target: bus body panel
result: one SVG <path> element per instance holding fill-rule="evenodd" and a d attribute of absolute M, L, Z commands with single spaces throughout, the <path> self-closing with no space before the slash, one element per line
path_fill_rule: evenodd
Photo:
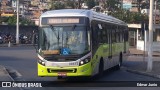
<path fill-rule="evenodd" d="M 91 57 L 90 62 L 80 66 L 69 66 L 61 68 L 62 67 L 50 67 L 44 66 L 38 63 L 38 76 L 59 76 L 58 72 L 66 73 L 66 76 L 92 76 L 96 74 L 98 74 L 99 70 L 100 60 L 102 59 L 104 63 L 104 70 L 106 70 L 119 64 L 120 52 L 124 56 L 123 59 L 126 59 L 128 54 L 129 45 L 128 41 L 114 42 L 112 42 L 112 35 L 111 35 L 107 38 L 110 38 L 110 42 L 108 43 L 98 43 L 96 48 L 91 48 L 92 53 Z M 127 25 L 122 21 L 113 17 L 105 15 L 100 14 L 90 10 L 75 10 L 71 9 L 73 10 L 57 10 L 49 11 L 41 15 L 40 20 L 41 21 L 43 17 L 71 17 L 84 17 L 89 18 L 90 23 L 88 24 L 90 29 L 91 33 L 93 32 L 91 28 L 95 25 L 92 24 L 92 21 L 96 21 L 98 22 L 116 26 L 116 25 L 122 27 L 127 27 Z M 93 44 L 93 42 L 94 40 L 92 34 L 91 37 L 91 47 L 95 46 Z M 109 30 L 109 34 L 112 34 L 114 29 L 106 29 Z M 40 27 L 42 27 L 43 26 L 41 22 L 40 23 Z M 74 71 L 76 68 L 76 72 L 74 72 Z M 67 72 L 69 71 L 73 71 L 73 72 Z M 125 38 L 124 35 L 123 38 Z M 53 70 L 54 72 L 51 71 Z M 126 48 L 126 52 L 125 50 Z M 127 30 L 126 31 L 127 33 Z"/>
<path fill-rule="evenodd" d="M 93 75 L 98 74 L 99 64 L 100 59 L 103 58 L 104 64 L 104 70 L 106 70 L 119 64 L 119 56 L 120 52 L 123 52 L 124 50 L 124 44 L 122 43 L 114 43 L 116 44 L 112 44 L 112 48 L 115 48 L 113 49 L 112 50 L 112 58 L 110 59 L 108 58 L 109 54 L 109 45 L 107 44 L 100 45 L 97 50 L 97 51 L 94 55 L 91 61 L 92 64 L 93 62 L 92 66 L 93 65 L 92 67 L 93 71 Z M 126 57 L 123 59 L 127 59 L 127 57 Z M 95 57 L 98 56 L 98 58 Z"/>
<path fill-rule="evenodd" d="M 38 63 L 38 76 L 58 76 L 58 72 L 59 73 L 62 71 L 60 70 L 67 71 L 63 73 L 66 73 L 66 76 L 91 76 L 91 71 L 92 73 L 91 67 L 91 63 L 88 63 L 84 65 L 76 67 L 62 67 L 64 68 L 58 67 L 47 67 L 42 65 Z M 54 72 L 51 70 L 56 70 Z M 70 72 L 73 71 L 76 70 L 75 72 Z"/>
<path fill-rule="evenodd" d="M 99 66 L 99 62 L 101 58 L 104 58 L 108 56 L 107 48 L 108 49 L 109 48 L 108 45 L 100 45 L 96 51 L 96 52 L 93 56 L 92 61 L 91 59 L 92 67 L 93 73 L 92 71 L 93 75 L 94 75 L 98 73 Z"/>

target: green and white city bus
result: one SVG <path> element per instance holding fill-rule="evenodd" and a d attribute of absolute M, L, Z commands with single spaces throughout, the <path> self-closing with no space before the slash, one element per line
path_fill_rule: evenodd
<path fill-rule="evenodd" d="M 122 59 L 124 59 L 128 52 L 128 46 L 129 48 L 128 39 L 128 31 L 127 24 L 122 21 L 111 16 L 106 15 L 95 12 L 91 10 L 71 9 L 64 9 L 62 10 L 56 10 L 48 11 L 44 13 L 40 16 L 40 28 L 38 33 L 39 35 L 38 49 L 37 52 L 39 58 L 38 61 L 38 76 L 55 76 L 59 78 L 60 77 L 67 76 L 65 77 L 74 76 L 92 76 L 96 74 L 101 74 L 104 72 L 103 71 L 115 66 L 120 68 L 122 61 Z"/>

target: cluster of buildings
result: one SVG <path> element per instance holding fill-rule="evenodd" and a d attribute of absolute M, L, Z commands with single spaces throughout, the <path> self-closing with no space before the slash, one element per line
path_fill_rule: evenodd
<path fill-rule="evenodd" d="M 129 34 L 130 38 L 129 43 L 130 41 L 130 45 L 135 47 L 139 50 L 148 51 L 149 43 L 148 45 L 149 41 L 148 43 L 149 37 L 149 27 L 148 23 L 143 24 L 141 23 L 139 24 L 128 24 L 129 30 Z M 158 6 L 159 8 L 159 4 L 158 0 L 154 0 L 154 4 L 153 8 L 154 6 L 153 15 L 153 39 L 152 50 L 158 52 L 160 52 L 160 24 L 160 12 Z M 123 0 L 123 8 L 130 10 L 132 12 L 138 12 L 138 6 L 137 1 L 139 0 Z M 141 8 L 140 9 L 141 13 L 149 16 L 149 0 L 142 0 L 141 5 L 140 4 Z M 144 3 L 145 5 L 143 8 Z"/>
<path fill-rule="evenodd" d="M 23 0 L 19 0 L 19 12 L 20 16 L 24 17 L 31 20 L 37 20 L 41 14 L 42 13 L 47 10 L 50 10 L 51 6 L 53 0 Z M 12 16 L 16 14 L 17 0 L 0 0 L 0 15 L 1 17 L 5 17 Z M 137 1 L 139 0 L 116 0 L 119 1 L 119 6 L 122 6 L 122 8 L 129 10 L 133 12 L 138 12 L 138 6 Z M 99 2 L 99 6 L 94 7 L 93 9 L 98 8 L 102 8 L 100 7 L 105 5 L 107 0 L 96 0 L 94 1 Z M 85 4 L 87 3 L 83 3 L 82 5 L 81 3 L 81 8 L 86 9 L 89 7 Z M 149 14 L 148 9 L 144 9 L 143 11 L 142 9 L 142 13 L 144 13 Z M 78 2 L 81 1 L 85 1 L 83 0 L 70 0 L 70 1 Z M 60 1 L 64 2 L 69 1 L 69 0 L 60 0 Z M 143 2 L 147 2 L 149 0 L 143 0 Z M 159 13 L 159 11 L 155 11 L 157 12 L 158 15 Z M 107 12 L 106 10 L 105 12 Z M 54 0 L 55 1 L 57 0 Z"/>
<path fill-rule="evenodd" d="M 129 39 L 130 45 L 135 47 L 139 50 L 148 51 L 148 47 L 149 43 L 148 45 L 149 35 L 149 26 L 147 22 L 146 23 L 132 24 L 128 24 L 129 30 Z M 119 0 L 119 6 L 121 6 L 121 8 L 128 10 L 131 12 L 139 12 L 139 11 L 143 14 L 147 15 L 149 18 L 149 0 L 142 0 L 141 2 L 137 2 L 140 0 Z M 153 24 L 154 22 L 153 26 L 154 30 L 153 31 L 153 45 L 152 47 L 153 51 L 157 51 L 160 52 L 160 12 L 159 8 L 160 4 L 158 1 L 159 0 L 154 0 L 155 2 L 154 1 L 153 20 Z M 102 2 L 101 5 L 97 6 L 101 8 L 103 8 L 99 6 L 103 6 L 105 3 L 102 1 L 107 1 L 105 0 L 98 0 Z M 96 5 L 95 9 L 97 7 Z"/>
<path fill-rule="evenodd" d="M 24 17 L 31 20 L 37 20 L 43 11 L 47 10 L 51 8 L 51 0 L 19 0 L 19 15 L 22 17 Z M 0 11 L 1 17 L 7 17 L 12 16 L 16 14 L 17 0 L 0 0 Z"/>
<path fill-rule="evenodd" d="M 52 2 L 57 0 L 20 0 L 19 1 L 19 13 L 21 17 L 24 17 L 31 20 L 35 21 L 35 24 L 38 24 L 39 21 L 39 17 L 44 11 L 49 10 L 50 10 Z M 134 39 L 129 41 L 133 42 L 133 46 L 136 46 L 137 49 L 143 50 L 147 51 L 148 43 L 147 45 L 149 31 L 145 28 L 142 28 L 142 24 L 130 24 L 129 26 L 128 24 L 130 31 L 130 39 Z M 131 12 L 138 12 L 140 9 L 141 13 L 145 14 L 149 16 L 149 5 L 146 5 L 145 7 L 138 9 L 139 5 L 142 6 L 142 2 L 144 4 L 149 4 L 149 0 L 142 0 L 141 5 L 139 4 L 138 0 L 116 0 L 120 3 L 116 5 L 120 6 L 119 7 L 130 11 Z M 0 17 L 7 17 L 11 16 L 16 15 L 17 0 L 0 0 Z M 154 27 L 153 38 L 154 41 L 153 46 L 153 51 L 160 51 L 160 23 L 154 23 Z M 158 21 L 156 20 L 160 21 L 160 12 L 158 9 L 158 4 L 157 0 L 155 0 L 154 5 L 154 22 Z M 100 9 L 104 9 L 107 14 L 107 9 L 103 7 L 106 3 L 107 0 L 94 0 L 100 3 L 99 4 L 99 5 L 94 7 L 93 10 Z M 88 7 L 85 2 L 81 4 L 78 5 L 81 5 L 81 8 L 86 9 L 88 9 Z M 85 0 L 70 0 L 71 1 L 78 2 L 83 1 Z M 70 1 L 68 0 L 58 0 L 56 1 L 61 1 L 65 3 L 65 2 Z M 159 49 L 157 48 L 158 46 L 159 48 Z M 146 26 L 148 27 L 147 24 Z"/>

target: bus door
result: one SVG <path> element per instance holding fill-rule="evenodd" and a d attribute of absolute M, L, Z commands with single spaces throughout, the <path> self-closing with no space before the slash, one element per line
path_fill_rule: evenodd
<path fill-rule="evenodd" d="M 124 39 L 126 39 L 125 35 L 126 33 L 124 29 L 123 31 L 123 35 L 122 33 L 124 44 L 124 54 L 126 51 L 126 40 Z"/>
<path fill-rule="evenodd" d="M 108 31 L 108 35 L 109 47 L 109 54 L 108 58 L 111 59 L 112 59 L 112 34 L 111 27 Z"/>
<path fill-rule="evenodd" d="M 126 53 L 127 49 L 127 47 L 128 35 L 127 29 L 125 29 L 124 32 L 123 36 L 124 40 L 124 53 Z"/>

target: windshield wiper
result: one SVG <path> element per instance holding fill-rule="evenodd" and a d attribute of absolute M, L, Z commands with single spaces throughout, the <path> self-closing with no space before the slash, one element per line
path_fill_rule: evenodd
<path fill-rule="evenodd" d="M 49 25 L 54 33 L 58 41 L 58 48 L 59 46 L 59 39 L 60 39 L 59 35 L 59 31 L 58 29 L 58 34 L 57 36 L 53 26 L 51 25 Z"/>
<path fill-rule="evenodd" d="M 66 32 L 66 46 L 68 46 L 67 44 L 68 42 L 68 37 L 69 39 L 68 34 L 68 32 Z"/>
<path fill-rule="evenodd" d="M 57 36 L 55 32 L 54 28 L 51 24 L 50 26 L 55 35 L 58 40 L 60 38 L 58 36 L 60 35 Z M 59 34 L 59 33 L 58 32 L 58 34 Z"/>

